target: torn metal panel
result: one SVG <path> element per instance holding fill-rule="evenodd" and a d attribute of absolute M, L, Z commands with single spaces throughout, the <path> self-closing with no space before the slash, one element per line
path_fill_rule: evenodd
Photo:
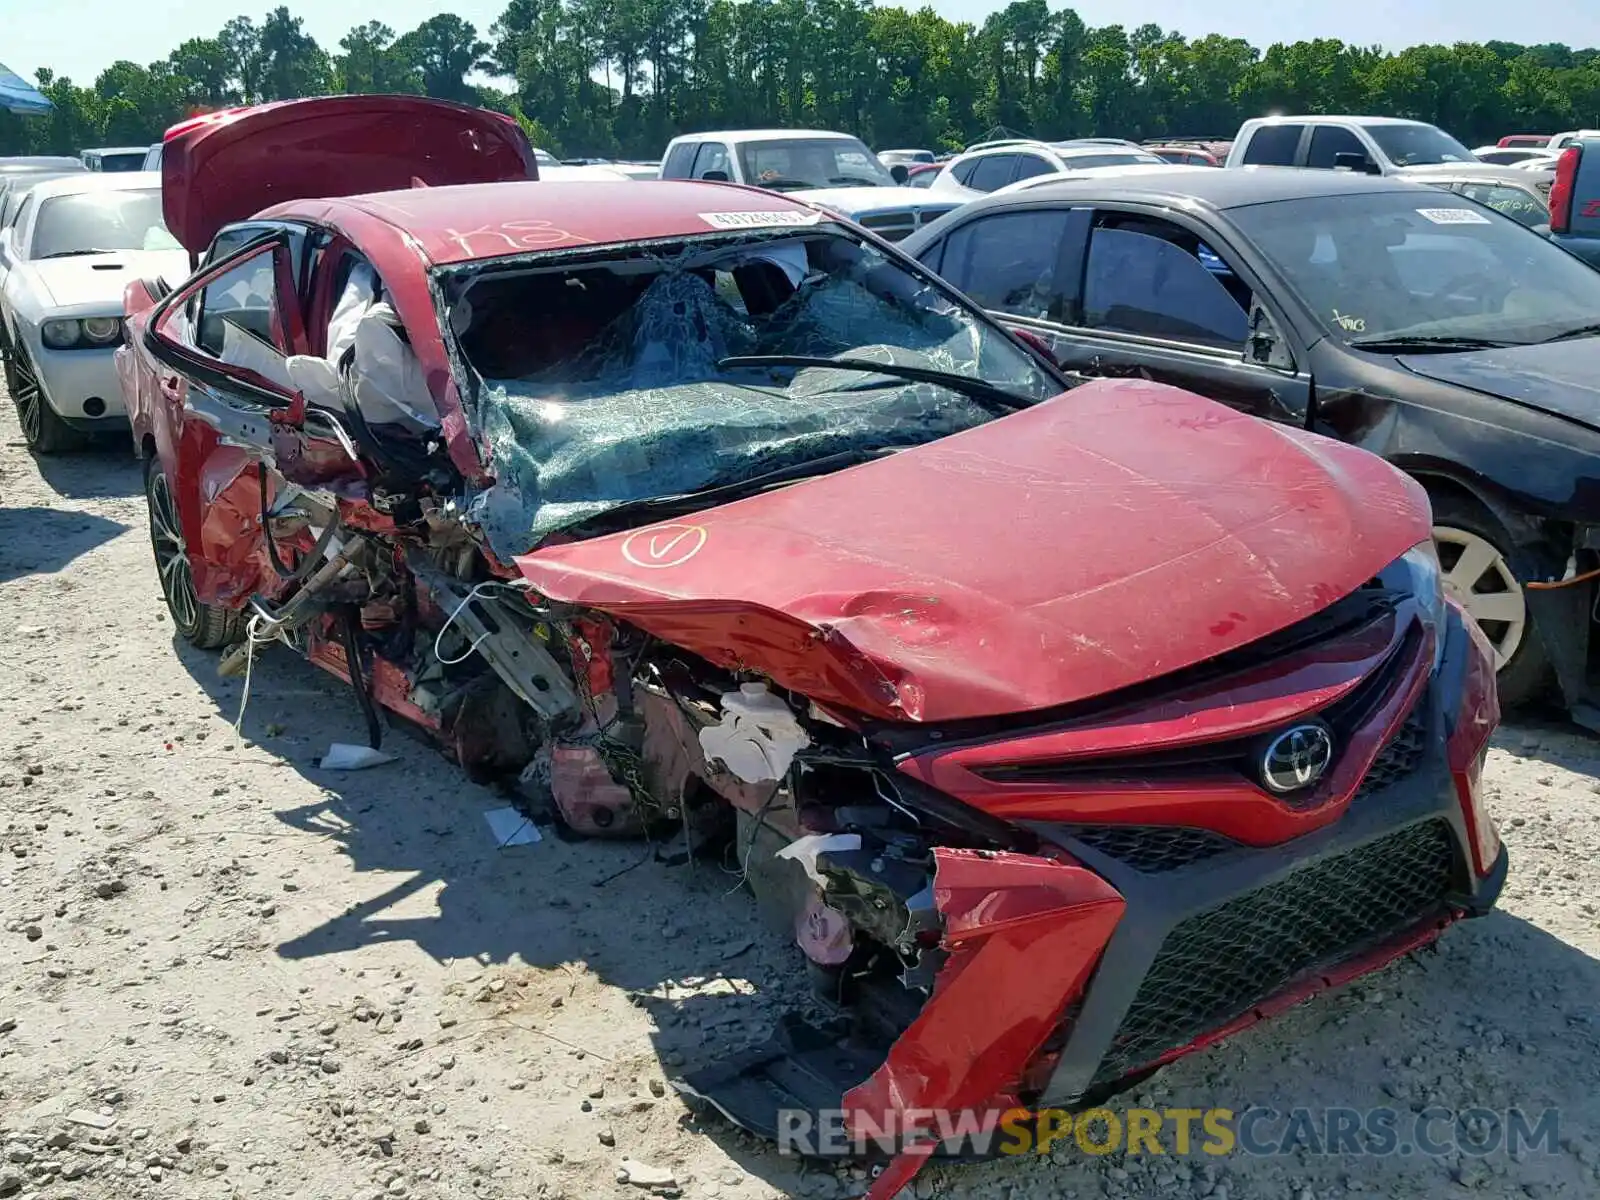
<path fill-rule="evenodd" d="M 917 1111 L 958 1111 L 992 1106 L 997 1097 L 1014 1097 L 1024 1069 L 1059 1021 L 1068 1003 L 1081 991 L 1125 909 L 1125 901 L 1108 883 L 1085 867 L 1023 855 L 936 848 L 935 902 L 945 921 L 945 944 L 951 956 L 938 975 L 932 999 L 869 1079 L 846 1094 L 844 1105 L 851 1119 L 886 1127 L 890 1113 L 900 1115 L 892 1127 L 905 1131 L 905 1116 Z"/>

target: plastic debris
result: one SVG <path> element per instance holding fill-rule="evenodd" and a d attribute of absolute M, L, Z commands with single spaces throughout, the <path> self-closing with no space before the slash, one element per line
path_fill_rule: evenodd
<path fill-rule="evenodd" d="M 825 881 L 817 869 L 817 856 L 830 851 L 857 850 L 861 848 L 861 838 L 859 834 L 810 834 L 795 840 L 775 854 L 777 859 L 788 859 L 798 862 L 812 881 L 820 888 L 826 887 Z"/>
<path fill-rule="evenodd" d="M 361 770 L 395 761 L 396 756 L 365 746 L 337 742 L 332 744 L 317 764 L 321 769 L 343 771 Z"/>
<path fill-rule="evenodd" d="M 484 816 L 494 838 L 497 848 L 538 843 L 542 841 L 542 835 L 532 820 L 517 809 L 509 806 L 485 811 Z"/>

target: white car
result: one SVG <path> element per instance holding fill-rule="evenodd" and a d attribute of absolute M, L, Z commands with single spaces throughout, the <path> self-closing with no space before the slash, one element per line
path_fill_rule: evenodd
<path fill-rule="evenodd" d="M 1010 194 L 1046 185 L 1070 181 L 1103 177 L 1137 175 L 1156 171 L 1171 172 L 1175 170 L 1193 172 L 1214 170 L 1214 168 L 1171 163 L 1164 160 L 1160 165 L 1141 162 L 1128 164 L 1070 169 L 1063 172 L 1033 176 L 1005 186 L 992 194 Z"/>
<path fill-rule="evenodd" d="M 0 255 L 10 263 L 0 296 L 0 320 L 5 327 L 6 382 L 29 447 L 45 454 L 81 446 L 85 434 L 125 424 L 125 411 L 112 355 L 122 340 L 123 291 L 128 283 L 141 278 L 181 279 L 190 272 L 189 257 L 163 223 L 160 176 L 144 172 L 84 173 L 39 183 L 30 189 L 10 226 L 0 233 Z"/>
<path fill-rule="evenodd" d="M 1502 147 L 1494 145 L 1487 145 L 1473 148 L 1472 152 L 1481 163 L 1502 166 L 1518 166 L 1530 162 L 1538 162 L 1552 167 L 1559 156 L 1558 152 L 1536 147 Z"/>
<path fill-rule="evenodd" d="M 888 241 L 900 241 L 912 233 L 965 203 L 961 197 L 935 196 L 925 189 L 898 186 L 894 187 L 850 187 L 815 189 L 799 193 L 796 197 L 819 205 L 850 219 Z"/>
<path fill-rule="evenodd" d="M 827 130 L 744 130 L 706 132 L 673 138 L 664 155 L 659 177 L 663 179 L 695 179 L 746 184 L 792 195 L 816 203 L 855 220 L 887 240 L 899 240 L 962 202 L 933 197 L 927 189 L 905 187 L 857 137 Z"/>
<path fill-rule="evenodd" d="M 971 200 L 1025 179 L 1091 168 L 1139 165 L 1170 166 L 1165 160 L 1134 145 L 1109 140 L 1070 142 L 1012 140 L 976 146 L 946 164 L 928 189 L 931 193 Z"/>

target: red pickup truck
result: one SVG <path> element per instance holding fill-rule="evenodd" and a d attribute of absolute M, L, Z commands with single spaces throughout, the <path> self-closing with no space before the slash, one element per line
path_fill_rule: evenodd
<path fill-rule="evenodd" d="M 1600 137 L 1578 140 L 1568 146 L 1557 161 L 1555 179 L 1549 194 L 1551 239 L 1596 267 L 1600 267 Z"/>

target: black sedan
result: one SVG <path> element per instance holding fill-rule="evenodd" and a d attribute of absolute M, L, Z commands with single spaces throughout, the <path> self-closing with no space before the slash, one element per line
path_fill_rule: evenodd
<path fill-rule="evenodd" d="M 1458 194 L 1418 182 L 1341 172 L 1173 167 L 1166 171 L 1048 183 L 975 201 L 913 235 L 901 246 L 1080 375 L 1139 375 L 1185 387 L 1271 420 L 1302 426 L 1369 448 L 1417 477 L 1433 499 L 1436 539 L 1447 591 L 1473 615 L 1497 652 L 1502 702 L 1525 700 L 1555 680 L 1573 717 L 1600 730 L 1600 697 L 1589 669 L 1600 560 L 1600 274 L 1530 229 Z"/>

